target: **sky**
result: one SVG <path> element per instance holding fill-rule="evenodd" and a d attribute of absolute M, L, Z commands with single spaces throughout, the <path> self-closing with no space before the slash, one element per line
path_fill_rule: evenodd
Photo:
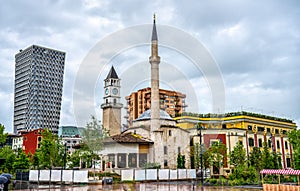
<path fill-rule="evenodd" d="M 71 125 L 84 126 L 91 115 L 95 114 L 102 121 L 102 111 L 100 107 L 103 102 L 103 80 L 113 64 L 121 80 L 121 102 L 125 105 L 125 96 L 136 90 L 149 86 L 150 68 L 149 63 L 152 16 L 155 12 L 158 32 L 160 62 L 160 87 L 179 91 L 187 95 L 186 101 L 188 106 L 185 111 L 200 113 L 241 111 L 242 110 L 291 119 L 299 125 L 300 119 L 300 53 L 300 2 L 296 0 L 279 1 L 275 0 L 251 0 L 239 1 L 235 0 L 219 1 L 215 0 L 205 1 L 192 0 L 176 1 L 100 0 L 47 0 L 41 1 L 27 0 L 23 1 L 12 0 L 3 2 L 0 8 L 0 104 L 0 123 L 4 125 L 7 132 L 13 132 L 14 68 L 14 57 L 17 52 L 33 44 L 45 46 L 66 52 L 66 56 L 60 125 Z M 127 114 L 123 109 L 122 114 Z"/>

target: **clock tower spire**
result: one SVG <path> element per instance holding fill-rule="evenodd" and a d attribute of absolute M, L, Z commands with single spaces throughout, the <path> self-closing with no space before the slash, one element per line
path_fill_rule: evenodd
<path fill-rule="evenodd" d="M 118 76 L 113 66 L 112 66 L 105 80 L 104 81 L 104 102 L 101 106 L 102 110 L 103 108 L 103 113 L 102 117 L 103 127 L 109 131 L 110 136 L 118 134 L 122 133 L 121 132 L 121 110 L 123 106 L 124 105 L 120 103 L 120 80 L 121 80 Z"/>

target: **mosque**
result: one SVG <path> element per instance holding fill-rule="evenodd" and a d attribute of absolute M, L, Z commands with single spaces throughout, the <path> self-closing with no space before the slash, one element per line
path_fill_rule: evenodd
<path fill-rule="evenodd" d="M 151 104 L 150 109 L 141 114 L 138 118 L 133 121 L 132 126 L 121 133 L 121 110 L 123 106 L 120 102 L 120 80 L 114 67 L 112 66 L 109 73 L 104 81 L 104 103 L 100 106 L 103 110 L 103 120 L 102 120 L 104 128 L 108 130 L 112 140 L 105 142 L 104 150 L 100 153 L 112 164 L 112 168 L 137 168 L 142 167 L 148 163 L 154 163 L 158 165 L 162 168 L 169 168 L 173 169 L 177 168 L 177 161 L 178 155 L 184 156 L 185 160 L 185 168 L 190 168 L 190 136 L 188 131 L 176 126 L 176 121 L 165 111 L 160 109 L 159 88 L 159 70 L 160 58 L 158 54 L 158 38 L 154 15 L 151 43 L 151 54 L 149 58 L 149 62 L 151 67 Z"/>
<path fill-rule="evenodd" d="M 262 150 L 263 145 L 266 141 L 270 151 L 278 154 L 278 160 L 283 168 L 290 168 L 293 161 L 293 149 L 288 139 L 287 133 L 297 128 L 296 123 L 288 119 L 243 111 L 221 114 L 205 114 L 183 113 L 181 116 L 173 118 L 165 111 L 160 109 L 159 86 L 159 70 L 160 58 L 158 54 L 158 37 L 154 17 L 151 42 L 151 54 L 149 58 L 149 62 L 151 67 L 151 104 L 150 109 L 141 114 L 137 119 L 133 120 L 132 125 L 121 133 L 121 110 L 123 106 L 120 102 L 120 80 L 113 66 L 104 81 L 104 101 L 101 107 L 103 110 L 103 127 L 109 131 L 111 139 L 104 142 L 105 147 L 101 153 L 105 161 L 109 163 L 109 168 L 141 168 L 150 163 L 158 164 L 162 168 L 177 169 L 177 159 L 179 155 L 184 156 L 185 160 L 184 164 L 185 168 L 195 168 L 194 164 L 191 162 L 190 147 L 201 142 L 201 147 L 209 148 L 218 141 L 226 145 L 227 157 L 234 148 L 239 142 L 243 145 L 248 157 L 255 146 Z M 232 167 L 228 162 L 228 158 L 224 157 L 220 163 L 216 166 L 211 167 L 212 174 L 226 176 L 231 173 Z M 196 126 L 201 127 L 200 134 Z"/>

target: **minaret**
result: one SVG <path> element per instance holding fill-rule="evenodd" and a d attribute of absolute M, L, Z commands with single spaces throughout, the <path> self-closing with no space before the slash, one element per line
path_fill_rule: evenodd
<path fill-rule="evenodd" d="M 158 42 L 155 19 L 155 15 L 154 13 L 153 22 L 153 26 L 151 44 L 151 56 L 149 57 L 149 61 L 151 65 L 151 132 L 152 132 L 159 129 L 157 128 L 160 128 L 160 106 L 159 99 L 160 101 L 159 94 L 159 68 L 160 58 L 158 55 Z"/>
<path fill-rule="evenodd" d="M 112 66 L 110 71 L 105 80 L 104 81 L 104 103 L 100 106 L 103 110 L 102 120 L 103 126 L 105 129 L 109 131 L 110 136 L 118 134 L 122 133 L 121 132 L 121 109 L 123 106 L 120 102 L 120 80 L 113 66 Z"/>

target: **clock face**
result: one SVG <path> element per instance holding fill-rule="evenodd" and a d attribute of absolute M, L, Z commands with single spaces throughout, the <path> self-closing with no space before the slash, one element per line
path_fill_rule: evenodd
<path fill-rule="evenodd" d="M 105 94 L 108 95 L 109 91 L 107 87 L 105 90 Z"/>
<path fill-rule="evenodd" d="M 117 88 L 113 88 L 112 93 L 115 95 L 119 94 L 118 93 L 118 89 Z"/>

